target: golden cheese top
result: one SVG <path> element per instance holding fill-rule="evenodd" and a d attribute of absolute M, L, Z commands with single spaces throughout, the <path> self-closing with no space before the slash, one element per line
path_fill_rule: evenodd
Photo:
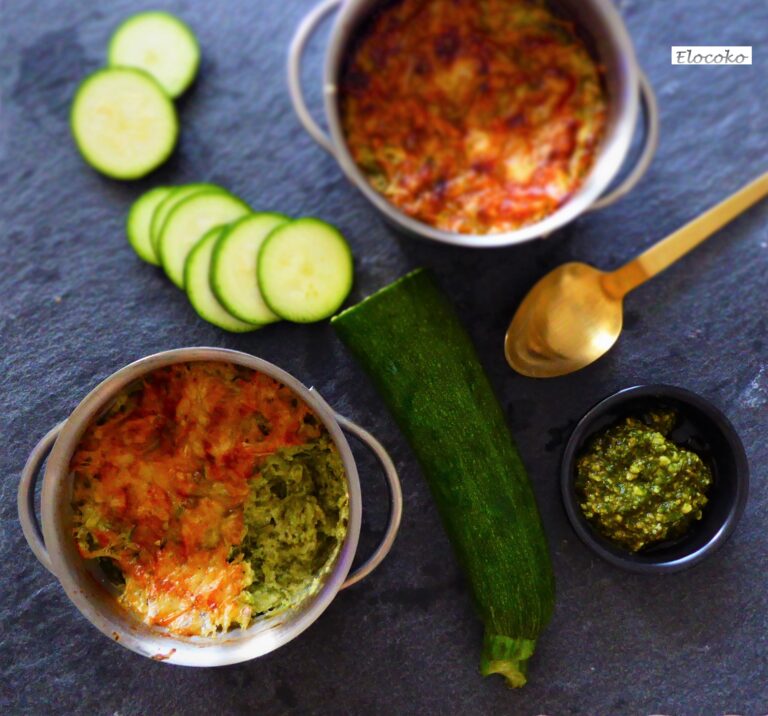
<path fill-rule="evenodd" d="M 372 186 L 406 214 L 441 229 L 464 233 L 486 234 L 509 231 L 539 221 L 559 208 L 579 187 L 592 166 L 605 126 L 606 100 L 600 72 L 571 22 L 552 12 L 543 0 L 400 0 L 383 8 L 363 29 L 346 62 L 341 81 L 340 106 L 343 127 L 350 152 Z"/>

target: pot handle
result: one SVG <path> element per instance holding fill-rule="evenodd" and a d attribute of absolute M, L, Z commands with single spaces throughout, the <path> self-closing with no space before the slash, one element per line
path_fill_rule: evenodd
<path fill-rule="evenodd" d="M 373 571 L 383 560 L 389 552 L 393 544 L 401 522 L 403 502 L 402 491 L 398 475 L 392 460 L 380 442 L 364 429 L 339 414 L 335 414 L 336 419 L 342 428 L 353 434 L 365 444 L 374 453 L 381 463 L 387 480 L 390 493 L 390 512 L 388 524 L 384 535 L 378 547 L 365 563 L 349 574 L 347 578 L 342 585 L 341 589 L 346 588 L 360 581 Z"/>
<path fill-rule="evenodd" d="M 659 113 L 657 101 L 652 87 L 644 72 L 640 69 L 639 74 L 640 91 L 644 107 L 644 119 L 645 131 L 644 146 L 634 167 L 621 183 L 613 190 L 599 198 L 589 207 L 589 211 L 605 208 L 613 204 L 632 190 L 645 174 L 654 156 L 658 145 L 659 135 Z"/>
<path fill-rule="evenodd" d="M 18 489 L 17 504 L 20 521 L 24 535 L 31 550 L 43 566 L 50 572 L 54 574 L 49 554 L 45 546 L 43 534 L 35 512 L 35 488 L 42 464 L 47 457 L 66 421 L 62 421 L 48 432 L 37 444 L 32 451 L 23 469 Z"/>
<path fill-rule="evenodd" d="M 301 84 L 301 62 L 306 44 L 317 28 L 321 20 L 340 5 L 343 0 L 323 0 L 301 22 L 294 35 L 290 45 L 288 57 L 288 85 L 290 97 L 296 114 L 303 127 L 318 144 L 333 156 L 334 150 L 331 140 L 327 134 L 315 121 L 308 109 L 303 94 Z"/>

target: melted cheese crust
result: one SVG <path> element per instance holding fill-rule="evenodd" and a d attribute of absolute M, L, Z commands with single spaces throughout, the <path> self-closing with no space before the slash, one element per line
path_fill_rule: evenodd
<path fill-rule="evenodd" d="M 552 13 L 542 0 L 401 0 L 384 8 L 365 29 L 349 56 L 342 76 L 340 102 L 342 122 L 351 154 L 373 187 L 404 212 L 438 228 L 456 232 L 482 234 L 510 231 L 540 220 L 558 209 L 578 188 L 591 167 L 605 126 L 606 100 L 598 68 L 571 23 Z"/>
<path fill-rule="evenodd" d="M 304 420 L 313 413 L 291 390 L 264 374 L 229 364 L 200 362 L 176 365 L 156 371 L 125 389 L 106 416 L 89 427 L 71 461 L 74 483 L 75 538 L 83 558 L 109 557 L 116 562 L 126 579 L 120 602 L 146 622 L 183 635 L 210 635 L 234 625 L 247 626 L 253 614 L 242 594 L 253 580 L 252 567 L 241 558 L 230 560 L 232 548 L 240 544 L 246 534 L 242 509 L 249 492 L 248 484 L 266 457 L 283 447 L 303 444 L 321 434 L 320 420 Z"/>

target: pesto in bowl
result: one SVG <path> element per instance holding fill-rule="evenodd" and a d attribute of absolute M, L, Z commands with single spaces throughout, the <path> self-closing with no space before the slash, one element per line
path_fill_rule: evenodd
<path fill-rule="evenodd" d="M 581 510 L 591 525 L 606 538 L 634 553 L 652 544 L 682 536 L 696 520 L 701 520 L 709 489 L 713 481 L 712 471 L 699 455 L 676 444 L 668 437 L 678 420 L 675 410 L 660 410 L 646 413 L 640 417 L 627 417 L 594 437 L 576 461 L 576 489 Z"/>
<path fill-rule="evenodd" d="M 576 535 L 593 553 L 615 566 L 635 573 L 652 574 L 672 573 L 692 567 L 715 553 L 732 535 L 744 510 L 749 490 L 749 467 L 744 448 L 732 424 L 719 408 L 706 398 L 681 387 L 663 384 L 646 384 L 626 387 L 598 401 L 577 422 L 564 448 L 560 472 L 560 483 L 563 506 Z M 636 551 L 606 536 L 585 515 L 581 505 L 585 495 L 577 485 L 579 459 L 590 451 L 590 446 L 610 429 L 623 424 L 629 418 L 638 420 L 650 414 L 667 415 L 671 410 L 677 416 L 674 426 L 659 417 L 644 426 L 659 432 L 676 447 L 698 455 L 711 472 L 711 482 L 705 493 L 707 502 L 701 509 L 701 519 L 693 518 L 682 534 L 670 534 L 668 538 L 654 541 Z"/>

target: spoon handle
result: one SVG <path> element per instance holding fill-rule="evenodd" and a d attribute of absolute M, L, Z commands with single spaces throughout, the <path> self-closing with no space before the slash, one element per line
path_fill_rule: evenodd
<path fill-rule="evenodd" d="M 614 296 L 621 297 L 667 268 L 721 228 L 768 194 L 768 171 L 727 198 L 651 247 L 637 257 L 613 272 L 605 275 L 605 288 Z"/>

